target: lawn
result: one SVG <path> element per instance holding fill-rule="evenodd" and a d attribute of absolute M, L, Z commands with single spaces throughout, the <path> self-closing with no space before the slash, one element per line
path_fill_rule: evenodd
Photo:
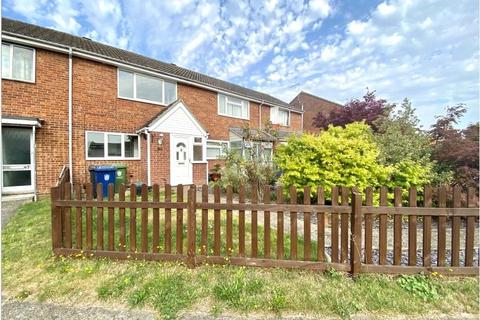
<path fill-rule="evenodd" d="M 305 314 L 315 316 L 335 316 L 346 318 L 355 313 L 381 315 L 443 313 L 455 314 L 462 313 L 479 314 L 478 278 L 445 278 L 435 274 L 411 276 L 362 275 L 353 281 L 348 275 L 332 271 L 322 273 L 273 269 L 247 268 L 231 266 L 204 266 L 191 270 L 180 264 L 137 261 L 113 261 L 105 259 L 67 258 L 54 258 L 51 253 L 50 216 L 50 203 L 47 198 L 38 202 L 24 205 L 5 227 L 2 236 L 2 276 L 3 294 L 11 298 L 69 304 L 82 304 L 129 308 L 147 308 L 156 311 L 162 318 L 173 318 L 183 311 L 206 310 L 214 315 L 230 312 L 245 314 Z"/>

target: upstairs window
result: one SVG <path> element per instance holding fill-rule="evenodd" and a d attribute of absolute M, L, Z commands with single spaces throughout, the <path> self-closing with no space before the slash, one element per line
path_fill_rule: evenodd
<path fill-rule="evenodd" d="M 218 98 L 218 114 L 231 117 L 243 119 L 249 119 L 249 103 L 248 101 L 233 97 L 224 95 L 219 93 Z"/>
<path fill-rule="evenodd" d="M 135 160 L 141 159 L 140 158 L 139 135 L 130 134 L 86 131 L 86 160 L 118 159 Z"/>
<path fill-rule="evenodd" d="M 167 81 L 160 78 L 130 71 L 119 69 L 118 74 L 118 97 L 123 98 L 132 99 L 146 102 L 150 102 L 167 105 L 173 102 L 177 99 L 177 92 L 176 83 Z"/>
<path fill-rule="evenodd" d="M 290 111 L 288 110 L 276 107 L 271 107 L 270 112 L 270 121 L 274 124 L 278 124 L 284 126 L 289 126 L 290 124 Z"/>
<path fill-rule="evenodd" d="M 29 48 L 12 44 L 2 43 L 2 78 L 30 82 L 34 82 L 35 76 L 35 51 L 33 48 Z"/>

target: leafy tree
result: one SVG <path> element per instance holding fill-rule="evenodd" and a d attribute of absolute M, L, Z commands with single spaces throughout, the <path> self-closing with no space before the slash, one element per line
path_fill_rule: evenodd
<path fill-rule="evenodd" d="M 405 99 L 396 112 L 391 112 L 388 117 L 383 117 L 376 122 L 377 131 L 375 134 L 375 140 L 380 149 L 380 156 L 379 160 L 386 165 L 394 165 L 406 160 L 412 161 L 416 163 L 426 165 L 430 164 L 431 146 L 429 134 L 419 128 L 419 120 L 415 113 L 415 110 L 408 99 Z"/>
<path fill-rule="evenodd" d="M 352 123 L 345 126 L 346 128 L 330 126 L 318 135 L 310 134 L 294 135 L 289 138 L 287 144 L 278 148 L 275 157 L 275 162 L 282 171 L 281 182 L 286 185 L 293 185 L 297 187 L 308 186 L 315 187 L 320 185 L 328 188 L 333 185 L 339 185 L 351 187 L 355 186 L 362 189 L 368 186 L 384 184 L 387 180 L 390 170 L 379 163 L 378 159 L 380 151 L 375 143 L 371 128 L 366 123 Z"/>
<path fill-rule="evenodd" d="M 345 127 L 344 126 L 350 123 L 363 121 L 375 130 L 377 129 L 375 123 L 379 119 L 388 115 L 392 107 L 393 106 L 388 105 L 386 100 L 382 99 L 377 99 L 374 92 L 367 91 L 362 100 L 354 99 L 349 102 L 342 108 L 334 109 L 327 115 L 323 115 L 322 113 L 318 113 L 313 120 L 315 126 L 323 129 L 327 129 L 329 125 Z"/>
<path fill-rule="evenodd" d="M 432 127 L 430 132 L 433 142 L 433 146 L 432 159 L 438 163 L 436 170 L 440 175 L 452 170 L 454 182 L 466 186 L 470 186 L 478 188 L 479 182 L 479 123 L 470 124 L 466 129 L 458 129 L 454 127 L 465 113 L 467 108 L 462 104 L 456 106 L 448 107 L 446 115 L 437 117 L 437 121 Z"/>

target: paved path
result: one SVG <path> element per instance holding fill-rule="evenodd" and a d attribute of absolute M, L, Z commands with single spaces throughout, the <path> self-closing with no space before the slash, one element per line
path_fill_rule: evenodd
<path fill-rule="evenodd" d="M 32 201 L 29 199 L 25 199 L 13 200 L 3 201 L 3 198 L 2 201 L 1 220 L 2 230 L 8 222 L 11 217 L 13 217 L 18 210 L 23 204 Z"/>
<path fill-rule="evenodd" d="M 60 305 L 48 303 L 44 303 L 10 300 L 2 304 L 1 318 L 11 320 L 41 319 L 44 320 L 56 319 L 95 320 L 108 320 L 112 319 L 119 320 L 152 320 L 157 319 L 157 314 L 150 311 L 115 309 L 108 309 L 101 307 L 76 306 Z"/>
<path fill-rule="evenodd" d="M 90 306 L 72 306 L 47 303 L 32 302 L 12 300 L 2 302 L 2 319 L 15 320 L 40 319 L 45 320 L 61 320 L 65 319 L 86 320 L 105 320 L 109 319 L 122 320 L 150 320 L 157 319 L 158 315 L 152 311 L 119 309 L 109 309 L 104 307 Z M 179 315 L 179 319 L 221 320 L 268 319 L 289 320 L 312 319 L 338 319 L 338 317 L 313 316 L 295 315 L 284 315 L 284 316 L 249 314 L 249 315 L 225 314 L 214 316 L 207 312 L 199 312 L 189 311 Z M 356 320 L 379 319 L 395 320 L 412 319 L 444 320 L 465 319 L 478 319 L 478 316 L 469 314 L 445 315 L 401 316 L 387 316 L 375 315 L 377 316 L 358 314 L 360 315 L 354 315 L 350 318 Z"/>

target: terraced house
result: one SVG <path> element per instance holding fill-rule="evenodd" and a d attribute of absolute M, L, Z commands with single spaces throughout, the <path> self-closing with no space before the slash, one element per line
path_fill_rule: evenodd
<path fill-rule="evenodd" d="M 73 183 L 81 183 L 89 181 L 89 166 L 96 164 L 126 164 L 130 182 L 185 184 L 206 182 L 209 170 L 214 166 L 225 147 L 235 148 L 248 155 L 248 148 L 262 148 L 270 154 L 278 140 L 302 129 L 302 110 L 271 96 L 170 64 L 84 38 L 21 22 L 4 18 L 2 34 L 3 152 L 4 193 L 47 193 L 55 183 L 63 166 L 69 165 Z M 245 125 L 258 133 L 255 143 L 244 143 Z M 275 137 L 262 131 L 270 120 L 280 134 Z"/>

